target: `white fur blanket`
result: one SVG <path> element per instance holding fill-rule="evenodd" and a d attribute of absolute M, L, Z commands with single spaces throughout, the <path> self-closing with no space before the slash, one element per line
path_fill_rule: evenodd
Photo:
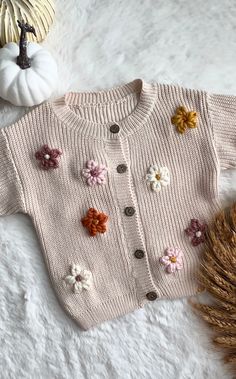
<path fill-rule="evenodd" d="M 208 330 L 197 316 L 193 314 L 186 300 L 168 301 L 157 301 L 149 304 L 143 309 L 85 332 L 81 332 L 60 307 L 51 287 L 37 239 L 29 218 L 21 214 L 0 218 L 0 379 L 164 379 L 228 379 L 233 378 L 220 361 L 220 354 L 213 350 Z M 235 27 L 236 5 L 234 0 L 215 1 L 211 0 L 113 0 L 56 0 L 57 9 L 55 22 L 47 39 L 43 44 L 54 56 L 58 63 L 60 79 L 55 97 L 69 90 L 94 90 L 111 87 L 141 77 L 148 81 L 176 83 L 189 87 L 205 89 L 212 92 L 236 94 L 236 36 Z M 236 198 L 236 170 L 221 175 L 220 190 L 224 204 Z M 9 125 L 26 111 L 0 101 L 0 126 Z"/>

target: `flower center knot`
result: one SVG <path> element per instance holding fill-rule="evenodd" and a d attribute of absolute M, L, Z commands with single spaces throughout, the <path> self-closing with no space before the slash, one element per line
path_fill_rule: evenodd
<path fill-rule="evenodd" d="M 177 259 L 175 256 L 171 256 L 173 257 L 170 257 L 170 261 L 173 263 L 176 263 Z"/>
<path fill-rule="evenodd" d="M 93 219 L 92 222 L 95 226 L 96 225 L 99 223 L 99 220 L 95 219 Z"/>
<path fill-rule="evenodd" d="M 78 282 L 82 280 L 82 279 L 81 275 L 77 275 L 75 278 L 76 281 Z"/>
<path fill-rule="evenodd" d="M 201 231 L 197 231 L 196 233 L 196 237 L 199 237 L 197 238 L 201 237 L 202 234 Z"/>
<path fill-rule="evenodd" d="M 98 177 L 99 176 L 99 172 L 98 168 L 94 168 L 94 169 L 90 171 L 91 175 L 94 177 Z"/>
<path fill-rule="evenodd" d="M 161 179 L 161 175 L 159 174 L 160 173 L 156 174 L 155 178 L 157 179 L 155 180 L 160 180 Z"/>
<path fill-rule="evenodd" d="M 44 159 L 49 160 L 50 159 L 50 155 L 49 154 L 45 154 L 44 157 Z"/>

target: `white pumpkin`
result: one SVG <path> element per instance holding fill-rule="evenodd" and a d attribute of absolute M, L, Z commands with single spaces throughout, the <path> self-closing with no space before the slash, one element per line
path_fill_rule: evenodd
<path fill-rule="evenodd" d="M 0 0 L 0 46 L 4 46 L 6 43 L 13 42 L 17 42 L 20 36 L 19 31 L 17 27 L 16 21 L 24 19 L 30 24 L 34 25 L 37 32 L 37 41 L 40 42 L 45 39 L 46 36 L 53 21 L 55 12 L 54 0 L 10 0 L 4 1 Z M 29 40 L 34 41 L 33 36 L 29 35 Z"/>
<path fill-rule="evenodd" d="M 19 52 L 19 48 L 18 44 L 12 42 L 5 45 L 0 51 L 0 97 L 10 102 L 15 105 L 22 106 L 31 106 L 39 104 L 50 97 L 53 91 L 56 87 L 58 78 L 57 73 L 57 65 L 50 53 L 37 44 L 30 41 L 27 46 L 27 54 L 30 59 L 31 67 L 23 69 L 16 63 Z"/>

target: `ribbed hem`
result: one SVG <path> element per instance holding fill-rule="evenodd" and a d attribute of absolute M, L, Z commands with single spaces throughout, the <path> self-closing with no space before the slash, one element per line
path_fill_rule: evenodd
<path fill-rule="evenodd" d="M 49 104 L 56 115 L 63 123 L 66 126 L 76 129 L 86 137 L 93 137 L 99 139 L 115 139 L 124 137 L 136 131 L 146 122 L 152 111 L 157 97 L 157 89 L 156 85 L 147 83 L 141 79 L 137 79 L 127 84 L 103 91 L 78 93 L 74 92 L 69 92 Z M 89 107 L 99 107 L 100 114 L 104 111 L 104 116 L 109 113 L 111 119 L 107 122 L 101 122 L 93 121 L 92 117 L 89 117 Z M 87 107 L 88 110 L 86 119 L 82 117 L 72 109 L 74 107 Z M 116 134 L 110 132 L 110 126 L 115 123 L 120 126 L 120 132 Z M 131 110 L 133 101 L 137 96 L 138 102 L 134 109 Z M 116 103 L 120 103 L 117 108 Z"/>
<path fill-rule="evenodd" d="M 138 304 L 136 296 L 134 293 L 130 293 L 109 300 L 105 302 L 98 304 L 97 306 L 87 310 L 77 316 L 67 306 L 66 309 L 70 315 L 78 324 L 83 330 L 87 330 L 104 322 L 110 320 L 120 317 L 133 311 L 140 307 Z"/>
<path fill-rule="evenodd" d="M 197 277 L 188 277 L 184 280 L 175 280 L 175 279 L 168 283 L 167 282 L 163 282 L 159 283 L 159 289 L 162 294 L 159 300 L 164 299 L 175 299 L 193 296 L 199 293 L 199 284 L 196 278 Z"/>
<path fill-rule="evenodd" d="M 130 293 L 117 297 L 113 298 L 105 302 L 101 303 L 94 307 L 89 309 L 78 315 L 75 315 L 74 311 L 69 309 L 69 307 L 65 307 L 67 312 L 83 330 L 87 330 L 98 325 L 111 320 L 116 319 L 132 312 L 138 309 L 143 308 L 146 304 L 151 302 L 144 298 L 142 304 L 138 303 L 136 293 Z M 161 296 L 154 301 L 155 303 L 159 300 L 163 300 L 166 299 L 171 300 L 193 296 L 199 294 L 200 290 L 198 282 L 193 280 L 188 281 L 178 282 L 178 287 L 176 288 L 170 285 L 166 285 L 164 292 Z"/>

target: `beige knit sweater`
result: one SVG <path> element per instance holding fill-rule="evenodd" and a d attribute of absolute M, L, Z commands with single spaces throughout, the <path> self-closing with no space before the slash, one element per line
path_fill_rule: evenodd
<path fill-rule="evenodd" d="M 197 282 L 195 278 L 208 221 L 219 208 L 218 189 L 219 170 L 236 166 L 236 96 L 210 95 L 203 91 L 156 83 L 150 84 L 138 79 L 130 83 L 108 90 L 98 92 L 76 93 L 70 92 L 52 102 L 46 102 L 35 108 L 13 125 L 0 129 L 0 214 L 5 215 L 20 212 L 27 213 L 31 218 L 40 240 L 45 262 L 56 294 L 63 307 L 78 324 L 85 330 L 107 320 L 118 317 L 143 306 L 150 301 L 167 298 L 172 299 L 192 295 L 198 292 Z"/>

